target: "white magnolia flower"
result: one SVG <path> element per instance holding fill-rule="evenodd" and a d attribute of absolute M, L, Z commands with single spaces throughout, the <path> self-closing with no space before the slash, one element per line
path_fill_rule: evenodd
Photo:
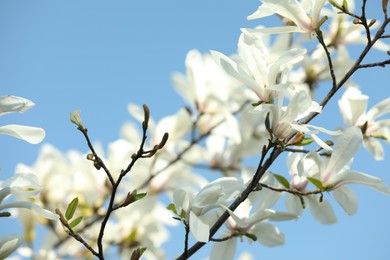
<path fill-rule="evenodd" d="M 316 135 L 319 131 L 334 135 L 340 134 L 340 131 L 330 131 L 323 128 L 307 124 L 299 124 L 298 121 L 308 115 L 309 113 L 314 112 L 321 113 L 321 108 L 318 103 L 314 102 L 306 91 L 300 91 L 294 95 L 289 104 L 285 108 L 283 105 L 283 95 L 279 95 L 277 105 L 272 104 L 268 105 L 260 106 L 256 109 L 262 110 L 268 108 L 271 113 L 272 126 L 271 126 L 273 135 L 278 139 L 282 141 L 286 141 L 294 134 L 298 132 L 302 132 L 311 136 L 312 139 L 322 147 L 328 150 L 332 150 L 333 149 L 329 146 Z"/>
<path fill-rule="evenodd" d="M 252 15 L 248 16 L 249 20 L 257 19 L 269 16 L 275 14 L 277 14 L 293 22 L 295 25 L 290 25 L 278 27 L 251 29 L 245 29 L 251 33 L 274 34 L 295 32 L 306 33 L 311 33 L 320 26 L 319 22 L 321 21 L 321 11 L 326 1 L 327 0 L 305 0 L 301 1 L 293 0 L 262 0 L 262 5 Z"/>
<path fill-rule="evenodd" d="M 37 204 L 36 204 L 28 200 L 35 198 L 39 193 L 41 189 L 36 176 L 32 174 L 18 174 L 12 177 L 11 177 L 0 183 L 0 214 L 6 212 L 10 209 L 27 209 L 32 210 L 42 216 L 48 219 L 57 220 L 59 216 L 51 212 L 42 208 Z M 15 251 L 21 244 L 24 240 L 22 236 L 13 235 L 9 235 L 0 237 L 0 259 L 4 259 Z M 11 195 L 13 195 L 16 197 L 16 201 L 5 203 L 4 202 L 5 199 Z"/>
<path fill-rule="evenodd" d="M 187 189 L 178 189 L 173 192 L 173 202 L 178 212 L 185 211 L 190 227 L 190 231 L 196 240 L 202 242 L 209 242 L 209 232 L 210 228 L 217 216 L 216 214 L 208 214 L 211 210 L 222 207 L 220 205 L 225 205 L 229 201 L 235 198 L 244 187 L 242 181 L 232 177 L 223 177 L 209 183 L 197 193 L 195 191 Z"/>
<path fill-rule="evenodd" d="M 19 125 L 15 125 L 11 124 L 13 125 L 8 125 L 0 126 L 0 134 L 4 134 L 12 136 L 26 141 L 33 144 L 36 144 L 41 142 L 45 136 L 45 131 L 41 128 Z M 20 97 L 14 96 L 0 96 L 0 116 L 10 113 L 18 112 L 23 114 L 27 110 L 31 108 L 35 105 L 32 101 Z"/>
<path fill-rule="evenodd" d="M 239 57 L 235 60 L 226 56 L 220 52 L 214 51 L 211 52 L 214 58 L 227 73 L 250 88 L 256 95 L 259 100 L 265 102 L 272 102 L 274 98 L 278 95 L 279 91 L 287 89 L 290 85 L 286 82 L 287 74 L 291 67 L 293 65 L 303 60 L 306 50 L 294 48 L 286 51 L 280 54 L 279 57 L 272 60 L 265 58 L 269 55 L 263 42 L 258 38 L 249 36 L 243 33 L 242 33 L 239 40 L 238 47 L 238 51 Z"/>
<path fill-rule="evenodd" d="M 290 155 L 289 164 L 290 173 L 292 180 L 290 184 L 290 188 L 303 192 L 305 191 L 309 182 L 305 177 L 311 177 L 321 181 L 322 185 L 326 187 L 326 191 L 331 192 L 335 200 L 344 210 L 348 215 L 352 215 L 357 211 L 358 203 L 356 195 L 346 184 L 359 184 L 364 185 L 390 196 L 390 191 L 381 179 L 356 171 L 350 170 L 349 166 L 354 155 L 358 151 L 363 139 L 360 129 L 355 127 L 351 127 L 343 131 L 343 134 L 335 137 L 335 147 L 330 158 L 321 159 L 317 153 L 311 153 L 303 157 L 300 155 Z M 320 195 L 303 196 L 304 202 L 308 204 L 313 215 L 321 224 L 331 224 L 337 221 L 331 205 L 326 199 L 320 202 Z M 286 201 L 286 205 L 289 211 L 300 215 L 303 210 L 301 198 L 287 193 Z"/>
<path fill-rule="evenodd" d="M 384 149 L 378 139 L 381 139 L 387 142 L 390 142 L 390 119 L 380 120 L 376 121 L 379 117 L 390 113 L 390 97 L 377 104 L 367 111 L 367 107 L 369 98 L 367 95 L 363 95 L 360 90 L 353 88 L 348 88 L 339 101 L 339 107 L 345 123 L 349 126 L 356 126 L 362 129 L 364 135 L 363 144 L 374 156 L 376 160 L 384 160 Z"/>
<path fill-rule="evenodd" d="M 222 237 L 228 237 L 232 235 L 237 235 L 224 242 L 214 242 L 210 257 L 210 259 L 217 260 L 234 259 L 235 252 L 237 247 L 237 243 L 239 239 L 247 234 L 256 236 L 258 242 L 267 247 L 273 247 L 283 245 L 285 240 L 284 235 L 273 225 L 266 222 L 271 221 L 286 221 L 298 218 L 296 214 L 280 212 L 271 209 L 274 205 L 281 197 L 281 193 L 265 189 L 262 190 L 252 193 L 247 200 L 246 200 L 233 212 L 226 207 L 223 208 L 229 211 L 230 217 L 226 222 L 227 231 L 222 232 Z M 262 179 L 262 183 L 266 183 L 272 185 L 274 181 L 272 175 L 266 174 Z M 253 240 L 249 239 L 250 244 Z"/>

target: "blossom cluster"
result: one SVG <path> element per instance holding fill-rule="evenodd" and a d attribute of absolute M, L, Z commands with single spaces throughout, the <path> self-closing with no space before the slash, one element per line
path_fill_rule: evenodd
<path fill-rule="evenodd" d="M 384 51 L 390 50 L 390 46 L 381 39 L 384 29 L 390 21 L 384 8 L 386 20 L 373 22 L 354 14 L 354 1 L 276 0 L 262 0 L 258 9 L 247 18 L 254 20 L 277 14 L 282 18 L 281 26 L 269 27 L 243 28 L 237 44 L 237 54 L 227 55 L 214 50 L 203 54 L 196 50 L 190 50 L 185 60 L 186 72 L 173 74 L 173 84 L 187 104 L 174 114 L 156 121 L 149 117 L 149 110 L 133 104 L 128 105 L 128 110 L 137 124 L 128 122 L 123 125 L 121 138 L 109 144 L 106 150 L 99 144 L 94 144 L 92 153 L 83 154 L 77 151 L 61 152 L 51 145 L 43 145 L 37 161 L 31 166 L 19 164 L 16 171 L 34 173 L 44 190 L 40 195 L 41 205 L 51 210 L 67 208 L 71 200 L 77 197 L 79 204 L 74 214 L 84 217 L 83 221 L 73 230 L 63 221 L 48 225 L 49 237 L 46 248 L 37 253 L 29 251 L 30 255 L 50 256 L 54 259 L 72 256 L 87 257 L 96 250 L 95 241 L 99 241 L 102 228 L 101 221 L 108 215 L 105 234 L 102 241 L 105 252 L 111 252 L 109 248 L 118 248 L 121 258 L 129 259 L 140 246 L 148 248 L 143 255 L 148 259 L 162 259 L 164 255 L 161 245 L 169 239 L 169 228 L 174 225 L 184 225 L 186 232 L 185 251 L 177 258 L 182 259 L 191 256 L 187 237 L 191 234 L 195 242 L 207 243 L 213 241 L 210 259 L 233 259 L 238 242 L 246 238 L 249 243 L 256 241 L 267 247 L 281 246 L 285 240 L 284 235 L 273 222 L 297 220 L 307 208 L 320 224 L 332 224 L 337 221 L 330 198 L 325 193 L 329 193 L 348 215 L 356 214 L 358 204 L 357 196 L 347 184 L 361 184 L 390 196 L 390 191 L 381 179 L 353 169 L 353 158 L 362 145 L 379 161 L 385 157 L 382 145 L 390 141 L 390 119 L 381 119 L 390 112 L 390 97 L 367 110 L 369 97 L 349 78 L 361 67 L 366 51 L 358 56 L 359 63 L 355 63 L 347 46 L 354 44 L 361 44 Z M 322 114 L 329 100 L 338 91 L 343 92 L 338 104 L 343 121 L 337 129 L 328 129 L 326 125 L 312 125 L 312 119 Z M 286 174 L 273 172 L 272 164 L 284 152 L 288 153 Z M 328 88 L 328 94 L 321 100 L 315 100 L 317 88 Z M 26 227 L 33 227 L 40 217 L 32 215 L 24 220 Z M 83 133 L 88 134 L 77 114 L 71 119 Z M 92 249 L 67 234 L 77 232 Z M 285 211 L 279 211 L 273 207 L 285 197 Z M 128 204 L 130 194 L 143 194 L 141 198 Z M 367 31 L 375 29 L 382 33 L 367 37 Z M 383 66 L 389 63 L 368 64 L 367 67 Z"/>

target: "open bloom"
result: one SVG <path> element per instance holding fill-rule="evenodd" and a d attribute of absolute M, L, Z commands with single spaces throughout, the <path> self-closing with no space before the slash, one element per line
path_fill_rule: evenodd
<path fill-rule="evenodd" d="M 295 24 L 286 26 L 265 28 L 251 29 L 246 29 L 252 33 L 272 34 L 298 32 L 305 33 L 311 33 L 320 26 L 319 22 L 321 21 L 321 11 L 326 1 L 327 0 L 304 0 L 300 2 L 296 0 L 262 0 L 262 5 L 252 15 L 248 16 L 249 20 L 257 19 L 269 16 L 275 14 L 277 14 L 293 22 Z"/>
<path fill-rule="evenodd" d="M 295 48 L 280 54 L 279 57 L 272 61 L 266 58 L 268 54 L 265 46 L 259 38 L 249 36 L 243 33 L 242 32 L 238 44 L 238 51 L 239 57 L 235 59 L 230 58 L 219 52 L 215 51 L 211 52 L 214 58 L 227 73 L 250 88 L 256 95 L 260 101 L 267 102 L 272 102 L 280 90 L 286 89 L 289 85 L 286 81 L 286 75 L 292 65 L 297 63 L 303 59 L 307 50 Z"/>
<path fill-rule="evenodd" d="M 238 240 L 245 236 L 252 237 L 256 237 L 257 241 L 263 245 L 269 247 L 281 246 L 285 241 L 284 236 L 276 226 L 266 222 L 273 221 L 286 221 L 298 218 L 296 214 L 281 212 L 271 209 L 281 196 L 281 193 L 266 189 L 252 193 L 247 200 L 246 200 L 233 212 L 226 207 L 231 217 L 226 222 L 227 231 L 222 232 L 222 237 L 232 237 L 226 241 L 214 243 L 211 253 L 210 258 L 216 260 L 221 259 L 233 259 L 235 254 Z M 274 180 L 272 176 L 267 174 L 262 178 L 262 183 L 273 184 Z M 253 240 L 249 238 L 250 244 Z"/>
<path fill-rule="evenodd" d="M 33 144 L 36 144 L 41 142 L 45 136 L 45 131 L 41 128 L 19 125 L 15 125 L 11 124 L 13 125 L 8 125 L 0 126 L 0 134 L 4 134 L 12 136 L 26 141 Z M 0 96 L 0 116 L 10 113 L 18 112 L 23 114 L 27 110 L 31 108 L 35 105 L 32 101 L 20 97 L 14 96 Z"/>
<path fill-rule="evenodd" d="M 242 181 L 232 177 L 223 177 L 211 182 L 204 187 L 196 194 L 191 190 L 178 189 L 174 191 L 173 198 L 173 202 L 178 212 L 185 211 L 187 220 L 189 223 L 191 233 L 197 241 L 204 242 L 209 242 L 209 230 L 217 216 L 216 214 L 207 214 L 212 210 L 221 207 L 237 196 L 238 196 L 240 191 L 244 188 Z"/>
<path fill-rule="evenodd" d="M 54 220 L 58 219 L 57 215 L 47 210 L 41 208 L 38 204 L 26 200 L 34 198 L 39 194 L 41 188 L 39 184 L 35 175 L 31 174 L 18 174 L 0 183 L 0 214 L 5 214 L 7 209 L 19 208 L 30 209 L 42 216 L 46 218 Z M 20 245 L 23 241 L 23 237 L 16 235 L 9 235 L 0 237 L 0 259 L 4 259 L 15 251 Z M 15 195 L 17 197 L 17 201 L 3 203 L 6 198 L 11 195 Z"/>
<path fill-rule="evenodd" d="M 307 92 L 302 90 L 295 94 L 288 105 L 284 108 L 283 103 L 283 96 L 279 95 L 277 105 L 272 104 L 270 105 L 259 106 L 259 110 L 266 108 L 270 110 L 271 114 L 272 124 L 271 126 L 273 135 L 278 139 L 282 141 L 286 141 L 294 134 L 300 131 L 311 136 L 313 140 L 325 149 L 332 150 L 329 146 L 316 135 L 320 131 L 334 135 L 340 134 L 340 131 L 330 131 L 320 127 L 306 124 L 298 124 L 298 120 L 303 118 L 312 112 L 321 113 L 321 107 L 315 102 L 311 98 Z"/>
<path fill-rule="evenodd" d="M 326 191 L 331 192 L 335 200 L 344 210 L 348 215 L 352 215 L 357 211 L 358 203 L 356 195 L 346 184 L 362 184 L 390 196 L 390 191 L 381 179 L 359 172 L 348 169 L 354 154 L 358 151 L 363 139 L 362 133 L 358 127 L 351 127 L 344 130 L 342 135 L 335 137 L 335 145 L 334 150 L 330 158 L 321 159 L 317 153 L 311 153 L 300 159 L 291 160 L 297 162 L 296 166 L 290 167 L 293 180 L 291 183 L 291 188 L 305 192 L 308 182 L 306 177 L 311 177 L 319 180 Z M 329 202 L 325 200 L 320 201 L 319 195 L 311 195 L 303 197 L 308 204 L 313 215 L 321 224 L 331 224 L 336 222 L 336 218 Z M 288 210 L 297 213 L 302 210 L 302 203 L 297 196 L 288 195 L 286 201 Z"/>
<path fill-rule="evenodd" d="M 390 119 L 378 120 L 377 122 L 376 119 L 386 114 L 390 113 L 390 98 L 385 99 L 371 108 L 370 110 L 366 111 L 369 98 L 367 95 L 363 95 L 360 90 L 353 88 L 348 88 L 339 101 L 339 107 L 345 123 L 349 126 L 355 126 L 360 127 L 364 135 L 364 145 L 374 156 L 376 160 L 384 160 L 384 149 L 378 139 L 381 139 L 387 142 L 390 142 Z"/>

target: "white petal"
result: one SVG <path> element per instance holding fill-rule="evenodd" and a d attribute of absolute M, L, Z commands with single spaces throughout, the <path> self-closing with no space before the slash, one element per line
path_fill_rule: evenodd
<path fill-rule="evenodd" d="M 390 113 L 390 97 L 382 101 L 370 109 L 367 114 L 367 118 L 373 120 L 385 114 Z"/>
<path fill-rule="evenodd" d="M 323 176 L 321 176 L 323 181 L 327 182 L 330 179 L 335 178 L 337 173 L 350 162 L 353 157 L 360 147 L 361 143 L 362 143 L 363 137 L 360 129 L 356 127 L 349 127 L 343 131 L 343 134 L 335 138 L 335 143 L 334 150 L 329 161 Z"/>
<path fill-rule="evenodd" d="M 273 247 L 283 245 L 285 241 L 284 235 L 277 229 L 274 225 L 266 223 L 259 223 L 255 225 L 255 227 L 249 232 L 255 234 L 259 242 L 265 246 L 269 247 Z"/>
<path fill-rule="evenodd" d="M 368 138 L 364 139 L 364 145 L 370 153 L 374 156 L 375 160 L 383 160 L 384 158 L 384 149 L 382 145 L 377 139 L 373 138 Z"/>
<path fill-rule="evenodd" d="M 358 208 L 358 202 L 356 194 L 348 187 L 344 186 L 338 188 L 332 192 L 334 198 L 338 203 L 344 210 L 348 215 L 352 215 L 355 214 Z"/>
<path fill-rule="evenodd" d="M 335 215 L 332 207 L 330 203 L 326 200 L 325 199 L 321 202 L 319 202 L 319 196 L 307 196 L 307 202 L 308 200 L 310 206 L 310 210 L 314 218 L 322 224 L 326 225 L 333 224 L 337 222 L 337 219 Z"/>
<path fill-rule="evenodd" d="M 299 197 L 291 194 L 287 194 L 286 196 L 285 203 L 287 210 L 292 213 L 296 215 L 301 215 L 304 210 L 304 208 L 301 201 Z"/>
<path fill-rule="evenodd" d="M 42 208 L 36 204 L 30 202 L 24 201 L 15 201 L 17 202 L 13 202 L 5 204 L 0 205 L 0 210 L 6 209 L 9 208 L 21 208 L 30 209 L 37 213 L 43 217 L 54 220 L 56 220 L 60 217 L 56 214 L 55 214 L 48 210 Z"/>
<path fill-rule="evenodd" d="M 27 99 L 21 97 L 13 96 L 1 96 L 0 99 L 0 116 L 4 115 L 5 114 L 16 112 L 23 113 L 27 110 L 33 107 L 35 104 L 31 101 Z"/>
<path fill-rule="evenodd" d="M 343 185 L 348 184 L 360 184 L 365 185 L 371 188 L 383 193 L 387 195 L 390 195 L 390 191 L 389 189 L 382 180 L 376 177 L 363 173 L 355 171 L 346 171 L 339 175 L 341 175 L 339 179 L 341 180 L 335 184 L 335 188 L 337 188 Z"/>
<path fill-rule="evenodd" d="M 232 238 L 228 240 L 223 242 L 214 242 L 211 251 L 210 256 L 210 260 L 233 260 L 236 252 L 237 243 L 237 239 L 236 238 Z"/>
<path fill-rule="evenodd" d="M 197 216 L 191 211 L 190 214 L 189 222 L 190 226 L 190 231 L 191 233 L 197 241 L 207 243 L 209 240 L 209 226 L 206 224 Z"/>
<path fill-rule="evenodd" d="M 280 27 L 275 27 L 265 28 L 247 29 L 248 28 L 242 29 L 244 33 L 247 33 L 248 35 L 257 34 L 280 34 L 285 33 L 300 32 L 300 30 L 298 27 L 294 26 L 284 26 Z"/>
<path fill-rule="evenodd" d="M 0 127 L 0 134 L 4 134 L 12 136 L 26 141 L 33 144 L 36 144 L 41 142 L 45 136 L 45 131 L 41 128 L 32 127 L 28 126 L 16 125 L 6 125 Z"/>
<path fill-rule="evenodd" d="M 20 246 L 23 241 L 23 239 L 21 236 L 11 235 L 9 236 L 0 237 L 0 259 L 5 259 L 10 255 Z"/>

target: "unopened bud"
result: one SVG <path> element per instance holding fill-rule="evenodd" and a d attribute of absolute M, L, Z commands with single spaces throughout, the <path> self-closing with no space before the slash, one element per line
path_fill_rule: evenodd
<path fill-rule="evenodd" d="M 376 22 L 376 19 L 373 19 L 373 21 L 372 19 L 368 25 L 368 27 L 369 27 L 373 26 Z"/>
<path fill-rule="evenodd" d="M 353 21 L 353 24 L 360 24 L 360 20 L 357 18 L 356 17 Z"/>
<path fill-rule="evenodd" d="M 90 154 L 87 154 L 86 159 L 92 161 L 94 160 L 94 155 L 92 153 L 88 153 Z"/>

